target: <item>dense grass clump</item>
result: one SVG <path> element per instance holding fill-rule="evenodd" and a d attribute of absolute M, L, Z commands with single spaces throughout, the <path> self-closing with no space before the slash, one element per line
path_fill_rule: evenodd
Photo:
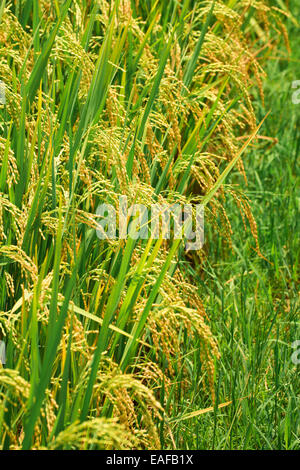
<path fill-rule="evenodd" d="M 0 3 L 0 78 L 4 85 L 6 102 L 0 105 L 0 332 L 7 345 L 7 364 L 0 371 L 0 449 L 113 449 L 190 447 L 202 445 L 197 432 L 185 443 L 179 438 L 181 421 L 194 418 L 186 414 L 195 406 L 212 407 L 214 419 L 213 436 L 206 448 L 216 445 L 217 413 L 219 401 L 234 392 L 230 433 L 224 443 L 231 442 L 239 406 L 250 406 L 243 396 L 252 401 L 257 389 L 255 380 L 235 388 L 239 376 L 228 378 L 236 364 L 229 362 L 223 344 L 228 336 L 234 346 L 235 325 L 239 322 L 249 349 L 253 331 L 246 319 L 246 301 L 251 304 L 253 329 L 263 325 L 264 336 L 274 327 L 273 309 L 266 323 L 244 291 L 238 316 L 233 311 L 231 327 L 223 331 L 211 303 L 219 284 L 207 287 L 208 279 L 215 276 L 207 265 L 225 246 L 236 247 L 235 235 L 238 225 L 232 206 L 238 208 L 259 263 L 269 263 L 261 252 L 251 195 L 242 191 L 243 180 L 231 185 L 226 179 L 234 166 L 241 177 L 246 178 L 242 155 L 254 141 L 265 119 L 263 80 L 265 65 L 278 48 L 281 34 L 289 48 L 284 20 L 291 15 L 282 2 L 238 0 L 198 1 L 129 0 L 101 1 L 13 1 Z M 203 204 L 206 208 L 206 225 L 211 232 L 204 250 L 186 253 L 183 242 L 175 237 L 139 240 L 132 237 L 100 240 L 97 236 L 97 208 L 101 202 L 118 207 L 120 196 L 126 196 L 129 204 Z M 255 351 L 251 367 L 262 374 L 264 350 Z M 218 291 L 217 298 L 227 322 L 228 313 Z M 277 343 L 275 379 L 280 377 Z M 245 446 L 262 443 L 245 437 Z M 257 153 L 253 171 L 261 164 Z M 222 382 L 217 360 L 226 379 Z M 274 416 L 279 420 L 278 406 Z M 295 405 L 289 401 L 291 413 Z"/>

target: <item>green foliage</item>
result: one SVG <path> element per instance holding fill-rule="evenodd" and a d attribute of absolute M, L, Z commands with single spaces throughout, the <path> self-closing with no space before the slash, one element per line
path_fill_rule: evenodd
<path fill-rule="evenodd" d="M 6 105 L 0 105 L 0 329 L 7 345 L 7 365 L 0 369 L 0 449 L 85 449 L 188 447 L 195 445 L 193 440 L 184 444 L 179 439 L 182 402 L 186 412 L 198 396 L 210 406 L 227 394 L 227 383 L 232 391 L 232 370 L 224 343 L 230 332 L 219 330 L 216 317 L 210 328 L 203 304 L 205 299 L 210 314 L 212 296 L 198 286 L 198 266 L 211 276 L 202 252 L 191 255 L 184 253 L 181 240 L 133 240 L 99 240 L 96 235 L 97 221 L 96 209 L 100 203 L 117 204 L 119 196 L 126 195 L 130 204 L 202 202 L 207 208 L 207 225 L 219 224 L 223 236 L 228 227 L 229 200 L 242 208 L 242 218 L 249 220 L 252 234 L 257 239 L 256 226 L 247 200 L 240 190 L 224 183 L 235 166 L 243 173 L 241 157 L 260 131 L 266 112 L 261 112 L 261 126 L 257 124 L 252 102 L 264 75 L 261 65 L 276 49 L 273 41 L 285 15 L 269 2 L 256 2 L 248 11 L 249 1 L 143 1 L 117 0 L 113 2 L 59 1 L 16 1 L 8 3 L 2 0 L 0 11 L 0 78 L 6 85 Z M 216 365 L 219 361 L 227 377 L 222 391 L 218 384 L 215 398 Z M 263 331 L 270 339 L 276 319 L 270 314 Z M 251 331 L 241 312 L 240 324 L 249 344 Z M 276 378 L 278 384 L 280 350 L 276 348 Z M 257 351 L 262 369 L 265 349 Z M 258 313 L 253 316 L 255 329 L 261 321 Z M 295 427 L 292 422 L 287 422 L 285 434 Z M 239 387 L 233 399 L 240 403 Z M 231 235 L 225 233 L 225 241 L 231 242 Z M 294 410 L 294 402 L 289 402 L 290 413 Z M 277 259 L 276 276 L 280 272 Z M 192 403 L 185 402 L 192 395 Z"/>

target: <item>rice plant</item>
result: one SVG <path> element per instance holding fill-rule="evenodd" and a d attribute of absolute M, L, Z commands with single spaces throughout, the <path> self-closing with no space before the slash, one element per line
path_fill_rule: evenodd
<path fill-rule="evenodd" d="M 185 361 L 187 343 L 192 347 L 198 365 L 199 391 L 214 407 L 216 363 L 222 355 L 192 272 L 203 263 L 204 251 L 186 252 L 183 240 L 158 238 L 136 239 L 131 237 L 99 240 L 97 207 L 104 203 L 118 207 L 119 197 L 127 196 L 128 204 L 204 204 L 206 225 L 213 228 L 224 244 L 232 245 L 232 226 L 226 211 L 227 200 L 236 205 L 260 255 L 257 228 L 248 199 L 240 187 L 230 184 L 230 172 L 234 167 L 246 178 L 242 157 L 254 141 L 265 119 L 257 120 L 252 102 L 256 93 L 263 104 L 264 65 L 276 49 L 280 31 L 289 45 L 284 20 L 291 15 L 279 2 L 239 0 L 182 0 L 46 1 L 2 1 L 0 9 L 0 78 L 6 95 L 0 107 L 0 330 L 6 345 L 6 365 L 0 369 L 0 449 L 155 449 L 176 447 L 172 411 L 190 386 L 189 364 Z"/>

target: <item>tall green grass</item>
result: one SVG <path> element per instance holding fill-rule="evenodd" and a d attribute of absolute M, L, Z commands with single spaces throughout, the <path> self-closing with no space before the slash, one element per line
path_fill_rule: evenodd
<path fill-rule="evenodd" d="M 182 202 L 199 201 L 210 207 L 209 224 L 223 216 L 222 229 L 226 228 L 226 215 L 224 211 L 225 181 L 236 162 L 242 172 L 241 156 L 260 130 L 251 103 L 254 77 L 259 89 L 262 72 L 253 52 L 269 44 L 268 40 L 273 34 L 261 13 L 266 5 L 257 3 L 255 10 L 247 8 L 249 2 L 225 1 L 146 1 L 78 2 L 17 1 L 1 5 L 1 78 L 6 86 L 7 104 L 1 107 L 1 169 L 0 326 L 7 345 L 7 365 L 0 373 L 0 445 L 2 449 L 147 448 L 176 445 L 172 416 L 190 385 L 189 376 L 194 369 L 203 396 L 213 404 L 215 396 L 215 365 L 220 353 L 208 324 L 195 281 L 185 270 L 182 244 L 177 240 L 99 240 L 96 235 L 97 222 L 96 209 L 101 202 L 116 204 L 120 195 L 126 195 L 131 203 Z M 280 26 L 281 13 L 268 6 L 266 14 Z M 252 215 L 247 209 L 246 214 L 253 226 Z M 245 145 L 240 144 L 240 136 L 245 136 Z M 261 62 L 266 57 L 259 51 Z"/>
<path fill-rule="evenodd" d="M 245 191 L 250 200 L 258 229 L 260 245 L 264 259 L 258 256 L 252 239 L 242 225 L 239 213 L 230 202 L 225 207 L 233 229 L 233 250 L 225 250 L 222 242 L 209 227 L 208 239 L 214 241 L 208 248 L 206 260 L 202 266 L 192 272 L 201 292 L 205 294 L 205 306 L 213 326 L 213 332 L 218 339 L 221 355 L 216 374 L 216 404 L 210 408 L 210 403 L 198 389 L 199 365 L 193 353 L 187 354 L 186 359 L 190 365 L 190 389 L 175 405 L 172 421 L 176 445 L 192 449 L 277 450 L 299 450 L 300 446 L 300 386 L 299 365 L 291 360 L 295 350 L 292 344 L 300 339 L 299 318 L 299 181 L 300 107 L 292 102 L 292 83 L 299 75 L 298 25 L 288 22 L 288 28 L 292 54 L 287 54 L 283 41 L 277 54 L 272 55 L 266 69 L 268 78 L 265 82 L 265 107 L 256 95 L 257 115 L 263 117 L 267 109 L 272 111 L 266 121 L 262 135 L 269 138 L 256 142 L 245 165 L 248 178 L 248 185 Z M 299 18 L 299 5 L 292 1 L 289 6 L 295 18 Z M 236 175 L 234 182 L 238 184 L 240 176 Z M 188 344 L 185 349 L 193 348 Z"/>

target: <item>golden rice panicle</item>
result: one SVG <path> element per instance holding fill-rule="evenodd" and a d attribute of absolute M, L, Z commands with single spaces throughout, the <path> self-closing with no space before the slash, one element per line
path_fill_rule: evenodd
<path fill-rule="evenodd" d="M 88 421 L 81 423 L 78 421 L 71 424 L 58 434 L 58 435 L 48 447 L 53 450 L 64 448 L 62 449 L 81 450 L 88 449 L 92 446 L 97 449 L 108 450 L 116 449 L 123 450 L 128 450 L 136 448 L 139 448 L 139 433 L 134 433 L 130 434 L 126 428 L 115 419 L 93 418 Z"/>

